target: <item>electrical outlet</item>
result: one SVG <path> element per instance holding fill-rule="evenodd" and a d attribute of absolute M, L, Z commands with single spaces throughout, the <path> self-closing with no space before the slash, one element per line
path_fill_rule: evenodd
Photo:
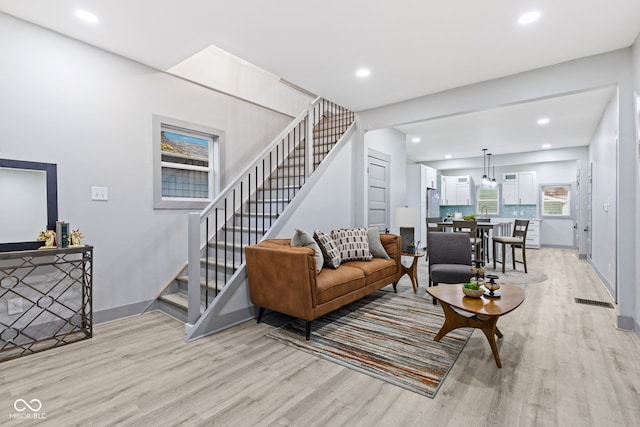
<path fill-rule="evenodd" d="M 108 187 L 100 187 L 92 186 L 91 189 L 91 200 L 105 201 L 108 200 Z"/>
<path fill-rule="evenodd" d="M 15 298 L 7 300 L 7 314 L 9 315 L 13 315 L 21 313 L 24 311 L 23 306 L 23 299 L 21 298 Z"/>

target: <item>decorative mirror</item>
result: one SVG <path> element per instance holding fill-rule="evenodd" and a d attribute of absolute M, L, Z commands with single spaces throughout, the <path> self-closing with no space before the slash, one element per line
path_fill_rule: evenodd
<path fill-rule="evenodd" d="M 36 240 L 39 233 L 45 229 L 55 230 L 58 215 L 57 194 L 57 168 L 55 164 L 22 161 L 16 160 L 0 159 L 0 224 L 0 251 L 4 252 L 8 251 L 29 250 L 38 248 L 44 243 Z"/>

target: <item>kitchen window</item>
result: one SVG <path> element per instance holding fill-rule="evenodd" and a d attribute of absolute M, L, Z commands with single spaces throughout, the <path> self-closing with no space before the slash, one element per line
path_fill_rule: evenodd
<path fill-rule="evenodd" d="M 484 188 L 481 186 L 479 186 L 477 196 L 477 212 L 484 214 L 499 214 L 499 189 L 497 186 L 494 188 Z"/>
<path fill-rule="evenodd" d="M 541 212 L 542 216 L 563 217 L 571 217 L 571 184 L 557 184 L 555 185 L 541 185 Z"/>

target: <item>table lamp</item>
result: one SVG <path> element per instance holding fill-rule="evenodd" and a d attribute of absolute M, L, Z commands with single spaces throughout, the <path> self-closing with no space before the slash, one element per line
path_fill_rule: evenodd
<path fill-rule="evenodd" d="M 399 228 L 402 239 L 402 251 L 407 253 L 407 248 L 409 244 L 415 242 L 415 237 L 414 230 L 419 224 L 419 212 L 417 208 L 399 207 L 395 211 L 395 225 Z"/>

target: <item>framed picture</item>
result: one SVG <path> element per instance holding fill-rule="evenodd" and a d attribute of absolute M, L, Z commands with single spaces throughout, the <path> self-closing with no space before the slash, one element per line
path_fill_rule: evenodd
<path fill-rule="evenodd" d="M 541 185 L 541 215 L 549 217 L 571 217 L 571 184 L 553 184 L 551 185 Z"/>

